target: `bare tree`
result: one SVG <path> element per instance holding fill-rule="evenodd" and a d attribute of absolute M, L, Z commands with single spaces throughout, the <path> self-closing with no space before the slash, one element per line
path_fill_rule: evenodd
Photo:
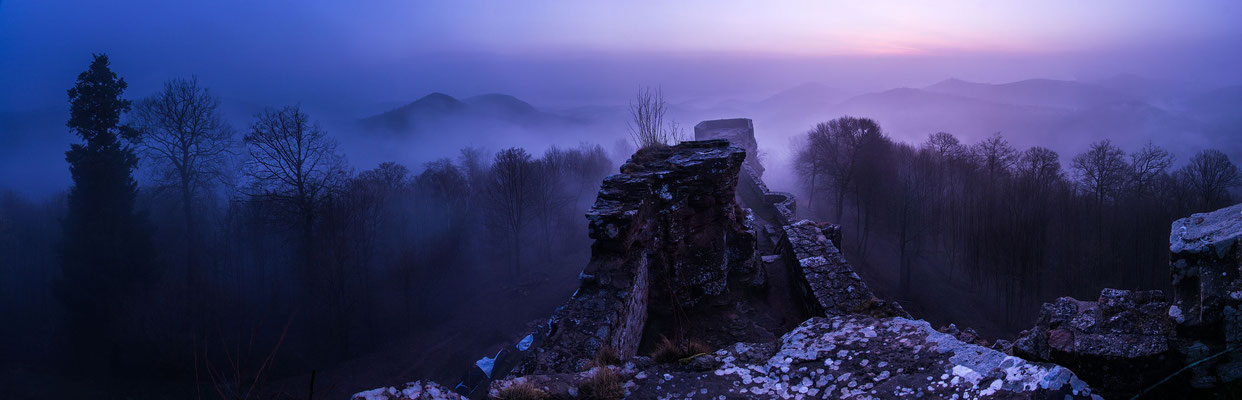
<path fill-rule="evenodd" d="M 938 132 L 929 135 L 927 140 L 923 143 L 922 147 L 931 151 L 940 157 L 948 161 L 959 161 L 966 157 L 968 150 L 954 135 L 946 132 Z"/>
<path fill-rule="evenodd" d="M 1180 169 L 1178 174 L 1180 178 L 1193 192 L 1198 197 L 1199 205 L 1204 210 L 1221 206 L 1230 201 L 1229 189 L 1242 185 L 1242 175 L 1237 166 L 1230 161 L 1227 155 L 1218 150 L 1208 149 L 1195 154 L 1187 165 Z"/>
<path fill-rule="evenodd" d="M 487 162 L 488 154 L 481 149 L 476 147 L 467 147 L 460 150 L 458 158 L 461 169 L 472 191 L 479 193 L 484 191 L 488 188 L 487 177 Z"/>
<path fill-rule="evenodd" d="M 1059 155 L 1054 151 L 1045 147 L 1035 146 L 1022 153 L 1017 162 L 1017 170 L 1018 176 L 1038 188 L 1045 188 L 1062 178 L 1062 169 L 1059 160 Z"/>
<path fill-rule="evenodd" d="M 527 211 L 534 201 L 533 190 L 536 183 L 536 167 L 529 154 L 523 149 L 514 147 L 497 153 L 491 171 L 490 208 L 496 216 L 499 224 L 504 231 L 511 248 L 511 264 L 516 278 L 521 276 L 521 239 L 523 231 L 528 222 Z"/>
<path fill-rule="evenodd" d="M 330 192 L 339 187 L 346 177 L 344 158 L 337 151 L 337 142 L 331 138 L 297 106 L 289 106 L 279 109 L 268 109 L 258 114 L 249 132 L 244 138 L 249 153 L 246 174 L 258 185 L 250 195 L 257 200 L 271 202 L 294 214 L 302 230 L 305 240 L 309 242 L 317 208 Z"/>
<path fill-rule="evenodd" d="M 1093 195 L 1097 206 L 1101 205 L 1107 200 L 1113 199 L 1124 184 L 1129 166 L 1125 160 L 1125 153 L 1106 139 L 1092 144 L 1087 152 L 1075 156 L 1072 162 L 1072 166 L 1079 176 L 1079 181 L 1086 190 Z"/>
<path fill-rule="evenodd" d="M 893 202 L 899 260 L 899 269 L 900 289 L 903 297 L 909 299 L 910 295 L 914 261 L 921 255 L 922 237 L 928 233 L 928 204 L 933 191 L 935 167 L 933 162 L 934 152 L 928 149 L 914 150 L 910 145 L 900 144 L 895 149 L 897 154 L 896 185 Z"/>
<path fill-rule="evenodd" d="M 643 148 L 675 144 L 682 136 L 679 126 L 675 121 L 665 119 L 668 107 L 660 88 L 645 87 L 638 92 L 634 99 L 630 101 L 628 110 L 631 118 L 628 128 L 631 136 L 638 147 Z"/>
<path fill-rule="evenodd" d="M 818 125 L 812 130 L 826 139 L 821 149 L 827 153 L 824 158 L 828 163 L 828 173 L 832 180 L 836 197 L 836 221 L 840 222 L 842 217 L 845 197 L 854 182 L 864 155 L 867 149 L 874 147 L 874 144 L 884 139 L 884 134 L 877 123 L 872 119 L 843 116 Z"/>
<path fill-rule="evenodd" d="M 145 160 L 149 160 L 155 182 L 162 189 L 177 190 L 183 215 L 186 245 L 185 253 L 186 283 L 190 286 L 194 285 L 196 252 L 194 203 L 200 190 L 207 190 L 213 181 L 218 180 L 226 172 L 222 169 L 233 145 L 233 131 L 223 120 L 218 112 L 219 101 L 206 88 L 200 87 L 196 78 L 176 79 L 165 82 L 163 90 L 155 95 L 139 102 L 134 108 L 133 116 L 140 133 L 139 147 Z"/>
<path fill-rule="evenodd" d="M 995 182 L 996 178 L 1010 171 L 1019 158 L 1017 151 L 1004 139 L 1001 133 L 998 132 L 979 143 L 973 146 L 972 150 L 981 161 L 984 169 L 987 173 L 989 183 Z"/>
<path fill-rule="evenodd" d="M 828 176 L 831 162 L 833 138 L 829 134 L 825 124 L 820 124 L 807 133 L 805 138 L 795 138 L 793 145 L 796 149 L 794 164 L 795 170 L 806 186 L 806 207 L 809 212 L 814 212 L 815 199 L 821 190 L 820 186 Z"/>
<path fill-rule="evenodd" d="M 1129 183 L 1133 186 L 1133 192 L 1144 194 L 1151 193 L 1156 179 L 1165 173 L 1174 161 L 1174 157 L 1167 151 L 1149 142 L 1138 151 L 1130 155 L 1132 171 Z"/>

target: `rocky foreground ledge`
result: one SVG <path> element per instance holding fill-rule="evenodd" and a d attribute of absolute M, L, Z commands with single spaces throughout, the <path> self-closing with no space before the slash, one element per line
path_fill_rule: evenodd
<path fill-rule="evenodd" d="M 534 323 L 530 332 L 494 354 L 480 358 L 452 388 L 424 381 L 356 393 L 355 400 L 494 398 L 503 399 L 586 399 L 915 398 L 1077 399 L 1098 398 L 1097 391 L 1065 367 L 979 346 L 969 336 L 938 332 L 925 321 L 911 319 L 899 305 L 877 298 L 839 252 L 840 228 L 834 225 L 796 220 L 792 195 L 767 191 L 755 153 L 753 126 L 747 119 L 707 121 L 696 126 L 696 138 L 711 139 L 640 151 L 604 183 L 588 218 L 593 245 L 591 260 L 580 276 L 580 289 L 547 320 Z"/>
<path fill-rule="evenodd" d="M 841 398 L 1051 398 L 1091 398 L 1091 390 L 1068 369 L 1050 364 L 1034 363 L 987 348 L 967 343 L 933 329 L 927 322 L 898 317 L 878 319 L 859 315 L 829 318 L 817 317 L 809 319 L 774 343 L 739 343 L 677 364 L 657 364 L 647 357 L 637 357 L 619 366 L 605 366 L 574 374 L 524 376 L 495 382 L 489 394 L 495 398 L 503 398 L 506 388 L 529 383 L 540 389 L 548 399 L 581 398 L 581 387 L 588 385 L 601 368 L 608 368 L 621 377 L 621 387 L 626 397 L 662 399 Z"/>
<path fill-rule="evenodd" d="M 924 321 L 911 319 L 900 306 L 877 298 L 838 251 L 841 230 L 835 225 L 796 220 L 792 195 L 769 191 L 761 179 L 762 165 L 745 155 L 755 153 L 752 123 L 744 119 L 707 121 L 695 127 L 701 141 L 636 154 L 618 174 L 606 179 L 589 218 L 594 243 L 591 262 L 581 275 L 581 289 L 547 321 L 494 356 L 482 357 L 453 389 L 425 381 L 357 393 L 356 400 L 495 398 L 504 399 L 637 398 L 688 399 L 799 398 L 1031 398 L 1035 399 L 1228 397 L 1242 391 L 1242 204 L 1180 219 L 1170 229 L 1170 268 L 1173 293 L 1104 289 L 1096 300 L 1086 301 L 1065 297 L 1044 305 L 1036 325 L 1011 343 L 1000 339 L 992 348 L 980 347 L 977 336 L 951 328 L 937 331 Z M 656 334 L 671 328 L 705 342 L 708 350 L 674 357 L 649 357 Z M 793 327 L 774 322 L 793 317 L 804 322 Z M 681 315 L 673 325 L 667 319 L 671 309 Z"/>
<path fill-rule="evenodd" d="M 1103 395 L 1110 398 L 1127 398 L 1140 393 L 1155 398 L 1176 398 L 1199 397 L 1236 398 L 1242 391 L 1242 290 L 1242 203 L 1208 213 L 1196 214 L 1173 222 L 1170 233 L 1170 269 L 1173 294 L 1170 300 L 1161 290 L 1137 291 L 1104 289 L 1096 301 L 1083 301 L 1066 297 L 1044 304 L 1036 326 L 1024 332 L 1013 346 L 1012 353 L 1029 359 L 1056 363 L 1077 371 Z"/>

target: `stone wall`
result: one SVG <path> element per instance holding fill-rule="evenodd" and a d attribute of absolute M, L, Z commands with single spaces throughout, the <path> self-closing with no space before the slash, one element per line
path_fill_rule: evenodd
<path fill-rule="evenodd" d="M 893 316 L 910 317 L 898 304 L 878 299 L 863 280 L 852 268 L 834 243 L 825 234 L 825 230 L 839 233 L 839 228 L 833 225 L 820 225 L 808 220 L 803 220 L 783 227 L 784 234 L 777 249 L 791 271 L 790 275 L 796 278 L 798 288 L 811 315 L 837 316 L 855 314 L 863 314 L 875 316 Z"/>
<path fill-rule="evenodd" d="M 482 396 L 491 380 L 502 376 L 576 372 L 585 369 L 604 346 L 627 358 L 636 355 L 650 307 L 690 307 L 705 299 L 724 294 L 731 274 L 750 281 L 760 259 L 754 253 L 754 230 L 747 228 L 746 213 L 734 203 L 737 176 L 747 153 L 723 140 L 684 142 L 676 146 L 641 150 L 620 169 L 621 173 L 605 178 L 593 207 L 586 213 L 589 236 L 594 239 L 591 261 L 580 275 L 580 286 L 568 302 L 557 309 L 547 323 L 493 357 L 485 357 L 470 370 L 455 389 L 468 397 Z M 657 277 L 667 284 L 653 288 L 650 282 Z M 668 298 L 679 299 L 680 305 L 665 304 Z M 663 299 L 652 304 L 651 298 Z"/>
<path fill-rule="evenodd" d="M 545 322 L 494 356 L 480 358 L 453 390 L 472 399 L 498 395 L 502 389 L 521 382 L 532 383 L 555 398 L 578 397 L 577 387 L 605 368 L 621 374 L 628 395 L 638 398 L 666 397 L 686 390 L 685 398 L 757 398 L 821 394 L 825 397 L 872 396 L 960 396 L 990 398 L 1090 398 L 1093 392 L 1070 371 L 1054 365 L 1032 363 L 934 332 L 926 322 L 913 320 L 897 305 L 877 298 L 840 253 L 840 226 L 796 220 L 793 195 L 769 191 L 763 180 L 752 123 L 747 119 L 705 121 L 695 126 L 696 138 L 713 140 L 685 142 L 675 146 L 639 150 L 616 174 L 605 179 L 587 218 L 593 243 L 591 260 L 580 275 L 580 289 Z M 698 354 L 667 365 L 637 354 L 647 325 L 657 326 L 660 320 L 652 315 L 685 315 L 685 309 L 705 313 L 694 316 L 737 332 L 774 326 L 737 320 L 739 315 L 764 321 L 787 319 L 789 308 L 803 307 L 812 318 L 790 332 L 790 325 L 782 325 L 783 337 L 755 335 L 709 354 Z M 767 295 L 739 295 L 737 291 L 767 292 L 774 269 L 787 281 L 795 299 L 792 306 L 771 307 Z M 606 346 L 627 360 L 620 366 L 600 366 L 591 361 Z M 364 393 L 398 394 L 394 387 Z M 759 231 L 769 240 L 761 244 Z"/>

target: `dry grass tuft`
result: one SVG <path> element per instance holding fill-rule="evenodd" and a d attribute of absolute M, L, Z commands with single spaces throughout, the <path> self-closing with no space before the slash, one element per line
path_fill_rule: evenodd
<path fill-rule="evenodd" d="M 623 398 L 625 394 L 621 375 L 617 372 L 606 367 L 597 367 L 589 378 L 580 383 L 578 387 L 580 398 L 591 400 L 617 400 Z"/>
<path fill-rule="evenodd" d="M 500 390 L 496 398 L 502 400 L 542 400 L 548 397 L 547 393 L 534 386 L 534 384 L 528 381 L 524 381 L 509 386 Z"/>
<path fill-rule="evenodd" d="M 705 344 L 699 341 L 695 340 L 690 340 L 684 344 L 685 349 L 686 357 L 698 355 L 711 353 L 713 350 Z"/>
<path fill-rule="evenodd" d="M 606 345 L 601 347 L 594 357 L 593 365 L 601 367 L 611 365 L 620 365 L 622 360 L 618 352 L 609 346 Z"/>
<path fill-rule="evenodd" d="M 675 342 L 662 335 L 661 340 L 651 355 L 653 360 L 660 363 L 671 363 L 702 354 L 706 354 L 712 351 L 708 346 L 697 340 L 686 340 Z"/>

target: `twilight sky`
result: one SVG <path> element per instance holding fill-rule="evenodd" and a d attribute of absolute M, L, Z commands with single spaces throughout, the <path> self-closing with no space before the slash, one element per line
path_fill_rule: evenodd
<path fill-rule="evenodd" d="M 1234 1 L 1005 1 L 869 2 L 819 1 L 765 3 L 750 1 L 404 1 L 240 0 L 124 1 L 0 0 L 0 111 L 59 106 L 76 73 L 87 65 L 90 52 L 107 52 L 134 92 L 149 93 L 165 78 L 195 74 L 225 97 L 260 103 L 301 101 L 343 107 L 346 113 L 364 112 L 440 90 L 457 96 L 504 91 L 545 105 L 570 105 L 585 102 L 619 102 L 638 85 L 661 84 L 673 98 L 762 96 L 809 80 L 858 89 L 928 84 L 949 77 L 991 82 L 1031 78 L 1093 79 L 1124 73 L 1225 84 L 1239 84 L 1242 3 Z"/>

